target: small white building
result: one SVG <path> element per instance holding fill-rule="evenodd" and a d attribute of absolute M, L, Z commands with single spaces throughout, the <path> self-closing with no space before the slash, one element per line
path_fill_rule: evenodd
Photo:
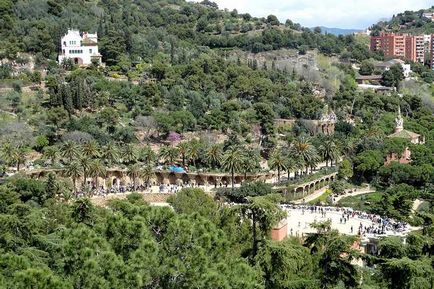
<path fill-rule="evenodd" d="M 432 20 L 430 21 L 434 21 L 434 12 L 426 12 L 422 14 L 423 17 Z"/>
<path fill-rule="evenodd" d="M 98 39 L 97 34 L 92 34 L 85 32 L 81 33 L 77 30 L 68 30 L 67 34 L 61 38 L 61 52 L 58 58 L 59 63 L 61 63 L 66 59 L 72 59 L 75 64 L 82 65 L 86 66 L 92 64 L 92 60 L 101 65 L 101 55 L 98 49 Z"/>
<path fill-rule="evenodd" d="M 412 72 L 410 64 L 406 64 L 405 61 L 404 61 L 400 59 L 393 59 L 388 61 L 380 63 L 375 65 L 376 68 L 382 70 L 382 71 L 386 71 L 390 70 L 391 66 L 392 66 L 396 64 L 402 65 L 401 66 L 403 70 L 403 74 L 405 78 L 409 78 L 410 77 Z"/>

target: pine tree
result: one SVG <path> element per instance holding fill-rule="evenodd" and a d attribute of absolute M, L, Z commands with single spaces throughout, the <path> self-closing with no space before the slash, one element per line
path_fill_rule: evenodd
<path fill-rule="evenodd" d="M 47 179 L 45 183 L 47 198 L 54 198 L 57 194 L 58 190 L 57 189 L 57 184 L 56 175 L 53 173 L 49 173 Z"/>

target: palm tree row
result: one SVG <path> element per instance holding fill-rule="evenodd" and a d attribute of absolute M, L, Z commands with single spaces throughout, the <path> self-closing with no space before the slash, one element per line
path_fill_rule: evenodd
<path fill-rule="evenodd" d="M 26 159 L 26 149 L 21 147 L 14 147 L 7 143 L 2 146 L 0 153 L 0 156 L 4 163 L 7 165 L 15 166 L 17 171 L 20 171 L 20 167 L 25 163 Z"/>
<path fill-rule="evenodd" d="M 270 169 L 277 170 L 278 180 L 280 182 L 281 172 L 283 171 L 287 171 L 288 179 L 290 178 L 290 174 L 293 170 L 296 175 L 301 175 L 303 171 L 307 174 L 309 170 L 313 171 L 321 160 L 325 160 L 327 168 L 329 161 L 332 166 L 333 161 L 337 162 L 339 156 L 339 152 L 337 147 L 333 140 L 327 139 L 316 149 L 310 142 L 308 138 L 302 136 L 294 140 L 287 148 L 276 148 L 271 154 L 268 163 Z"/>

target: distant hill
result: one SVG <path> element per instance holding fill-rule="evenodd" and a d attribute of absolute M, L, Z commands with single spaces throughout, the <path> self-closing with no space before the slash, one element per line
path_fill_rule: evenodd
<path fill-rule="evenodd" d="M 362 31 L 364 29 L 348 29 L 336 28 L 332 28 L 321 26 L 320 25 L 321 31 L 324 34 L 332 34 L 337 36 L 340 35 L 347 35 Z"/>
<path fill-rule="evenodd" d="M 418 34 L 431 34 L 434 30 L 434 22 L 430 19 L 423 16 L 424 13 L 434 13 L 434 6 L 428 9 L 423 9 L 416 11 L 407 11 L 395 15 L 391 18 L 387 20 L 380 20 L 377 24 L 373 25 L 372 29 L 375 35 L 381 31 L 385 31 L 402 32 Z"/>

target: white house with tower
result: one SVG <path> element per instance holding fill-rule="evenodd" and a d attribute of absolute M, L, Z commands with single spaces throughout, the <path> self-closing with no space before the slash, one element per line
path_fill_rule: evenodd
<path fill-rule="evenodd" d="M 69 29 L 66 35 L 61 38 L 61 51 L 58 58 L 59 63 L 61 63 L 66 59 L 72 59 L 75 64 L 82 65 L 86 66 L 92 64 L 92 60 L 93 61 L 98 64 L 101 64 L 101 55 L 98 49 L 98 40 L 97 33 L 93 34 L 85 32 L 80 33 L 78 30 L 71 30 Z"/>

